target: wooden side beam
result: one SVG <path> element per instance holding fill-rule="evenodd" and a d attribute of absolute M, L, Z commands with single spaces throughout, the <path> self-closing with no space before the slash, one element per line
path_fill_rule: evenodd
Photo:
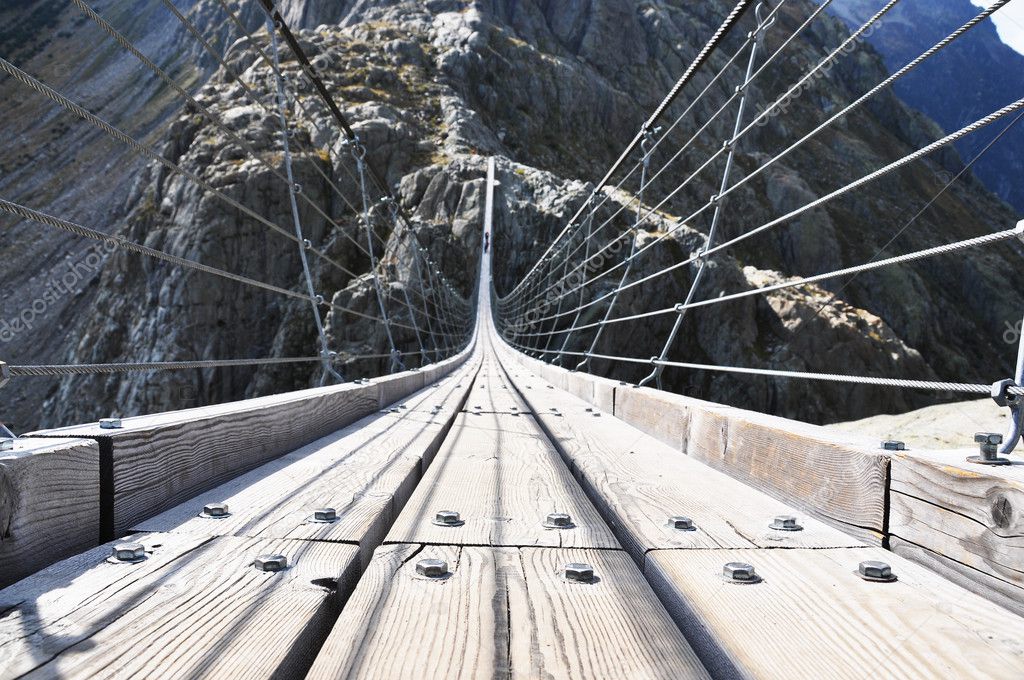
<path fill-rule="evenodd" d="M 977 452 L 966 451 L 910 451 L 894 453 L 892 459 L 891 504 L 890 530 L 893 550 L 934 567 L 968 589 L 988 594 L 995 593 L 998 601 L 1024 616 L 1024 464 L 993 467 L 968 463 L 964 458 Z"/>
<path fill-rule="evenodd" d="M 888 456 L 873 443 L 839 435 L 817 426 L 721 405 L 663 391 L 620 384 L 610 385 L 608 380 L 555 367 L 502 346 L 498 348 L 510 364 L 535 373 L 558 390 L 573 386 L 572 393 L 604 411 L 612 403 L 612 414 L 646 434 L 749 485 L 875 545 L 882 545 L 886 531 Z"/>
<path fill-rule="evenodd" d="M 42 439 L 20 438 L 14 440 L 13 450 L 0 452 L 0 589 L 42 568 L 97 544 L 100 531 L 100 492 L 99 449 L 96 442 L 88 439 Z"/>
<path fill-rule="evenodd" d="M 353 383 L 281 394 L 225 404 L 124 419 L 118 429 L 103 429 L 97 423 L 35 432 L 30 437 L 84 437 L 94 439 L 100 446 L 101 503 L 101 539 L 106 540 L 125 534 L 138 523 L 245 472 L 340 429 L 394 401 L 411 394 L 425 385 L 423 371 L 401 373 L 364 384 Z M 470 347 L 444 367 L 449 372 L 462 364 L 473 351 Z"/>

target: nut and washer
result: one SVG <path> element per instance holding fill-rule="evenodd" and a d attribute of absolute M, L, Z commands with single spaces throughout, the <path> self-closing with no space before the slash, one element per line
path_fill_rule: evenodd
<path fill-rule="evenodd" d="M 885 450 L 896 451 L 902 451 L 906 449 L 906 446 L 904 442 L 896 440 L 886 440 L 881 443 L 881 448 Z"/>
<path fill-rule="evenodd" d="M 214 503 L 206 504 L 203 509 L 201 515 L 205 517 L 219 519 L 224 518 L 230 515 L 229 508 L 226 503 L 218 502 L 220 503 Z"/>
<path fill-rule="evenodd" d="M 453 527 L 462 526 L 464 523 L 458 511 L 446 510 L 442 510 L 437 512 L 433 521 L 433 524 L 440 526 Z"/>
<path fill-rule="evenodd" d="M 112 549 L 112 558 L 119 562 L 136 563 L 145 559 L 145 550 L 142 544 L 135 542 L 115 544 Z"/>
<path fill-rule="evenodd" d="M 331 523 L 337 520 L 337 513 L 335 509 L 330 507 L 315 509 L 313 517 L 315 522 Z"/>
<path fill-rule="evenodd" d="M 969 456 L 966 461 L 986 465 L 1007 465 L 1011 464 L 1010 459 L 998 457 L 998 447 L 1003 441 L 1002 435 L 998 433 L 983 433 L 974 434 L 974 441 L 979 444 L 980 452 L 980 456 Z"/>
<path fill-rule="evenodd" d="M 592 583 L 595 579 L 593 566 L 586 563 L 567 563 L 564 567 L 564 576 L 567 581 L 579 583 Z"/>
<path fill-rule="evenodd" d="M 117 417 L 101 418 L 98 424 L 101 429 L 119 429 L 123 427 L 121 418 Z"/>
<path fill-rule="evenodd" d="M 575 527 L 570 515 L 566 513 L 549 513 L 543 523 L 544 528 L 559 529 L 569 529 Z"/>
<path fill-rule="evenodd" d="M 775 517 L 771 524 L 769 526 L 770 529 L 778 531 L 800 531 L 804 529 L 798 522 L 795 516 L 781 515 Z"/>
<path fill-rule="evenodd" d="M 439 578 L 448 574 L 448 566 L 446 561 L 439 559 L 422 559 L 417 562 L 415 568 L 417 573 L 428 578 Z"/>
<path fill-rule="evenodd" d="M 696 529 L 691 518 L 684 516 L 673 516 L 668 519 L 667 527 L 682 531 L 695 531 Z"/>
<path fill-rule="evenodd" d="M 288 561 L 286 556 L 278 554 L 264 554 L 255 558 L 253 565 L 257 570 L 267 572 L 276 572 L 285 570 L 288 566 Z"/>
<path fill-rule="evenodd" d="M 890 565 L 884 562 L 871 560 L 860 562 L 856 574 L 866 581 L 879 582 L 891 582 L 898 579 L 892 572 Z"/>
<path fill-rule="evenodd" d="M 761 581 L 761 577 L 756 572 L 754 567 L 750 564 L 738 562 L 730 562 L 723 565 L 723 577 L 726 581 L 734 583 L 749 584 L 757 583 Z"/>

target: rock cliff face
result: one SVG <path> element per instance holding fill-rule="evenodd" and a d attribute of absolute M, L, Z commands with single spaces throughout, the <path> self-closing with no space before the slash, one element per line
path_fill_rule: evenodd
<path fill-rule="evenodd" d="M 934 119 L 944 130 L 951 132 L 1018 98 L 1024 89 L 1024 56 L 1000 41 L 992 21 L 986 21 L 971 31 L 956 44 L 913 72 L 896 87 L 897 94 L 908 104 Z M 900 68 L 980 12 L 981 8 L 969 0 L 906 0 L 893 7 L 868 39 L 892 71 Z M 1018 212 L 1024 211 L 1024 188 L 1016 179 L 1024 170 L 1024 127 L 1016 125 L 973 166 L 976 176 L 991 190 L 1015 207 Z M 877 3 L 861 0 L 830 4 L 831 11 L 849 25 L 858 27 L 878 10 Z M 1002 126 L 993 130 L 965 140 L 956 146 L 965 158 L 974 158 Z"/>
<path fill-rule="evenodd" d="M 485 156 L 498 156 L 500 187 L 494 246 L 498 293 L 509 291 L 583 201 L 589 191 L 733 4 L 600 0 L 502 2 L 291 0 L 283 8 L 316 66 L 404 207 L 415 217 L 420 240 L 456 287 L 470 294 L 479 239 Z M 693 310 L 670 356 L 690 362 L 987 382 L 1008 374 L 1015 350 L 1001 341 L 1005 323 L 1019 318 L 1018 246 L 1005 244 L 983 251 Z M 132 361 L 312 354 L 317 342 L 307 306 L 123 253 L 112 253 L 70 297 L 5 346 L 18 363 Z M 699 296 L 712 297 L 870 259 L 896 237 L 886 256 L 1012 226 L 1016 215 L 972 180 L 955 186 L 903 231 L 904 224 L 942 187 L 935 173 L 959 168 L 956 153 L 947 152 L 714 257 Z M 300 287 L 299 261 L 292 245 L 179 176 L 129 157 L 73 127 L 52 135 L 89 161 L 102 143 L 112 180 L 45 197 L 36 193 L 47 163 L 20 164 L 0 184 L 1 193 L 62 214 L 88 193 L 91 209 L 73 216 L 161 249 L 285 287 Z M 145 131 L 165 156 L 276 224 L 290 225 L 287 193 L 274 175 L 283 159 L 271 116 L 220 70 L 200 60 L 198 100 L 259 153 L 263 163 L 250 160 L 236 142 L 192 107 L 176 110 L 137 67 L 119 59 L 97 72 L 130 72 L 139 80 L 107 105 L 155 102 Z M 746 185 L 724 205 L 721 238 L 729 238 L 808 202 L 940 136 L 936 126 L 889 95 L 858 111 Z M 4 389 L 5 414 L 17 429 L 207 403 L 308 386 L 319 378 L 313 367 L 182 372 L 17 383 Z M 296 171 L 304 193 L 327 217 L 307 206 L 302 217 L 307 238 L 356 276 L 322 265 L 315 268 L 316 285 L 339 305 L 375 315 L 366 258 L 350 241 L 362 233 L 351 204 L 360 200 L 350 155 L 321 103 L 290 59 L 283 64 L 296 87 Z M 928 395 L 668 369 L 666 388 L 821 423 L 924 405 Z M 735 178 L 742 178 L 883 77 L 884 64 L 865 48 L 846 58 L 739 146 Z M 826 16 L 796 40 L 750 92 L 755 103 L 775 98 L 846 35 L 842 23 Z M 272 73 L 232 31 L 217 3 L 203 1 L 181 7 L 226 50 L 227 60 L 270 103 Z M 722 167 L 714 163 L 641 225 L 634 237 L 647 244 L 716 193 Z M 648 205 L 668 194 L 716 148 L 733 124 L 731 109 L 645 192 Z M 672 319 L 610 326 L 597 351 L 643 357 L 658 353 Z M 703 244 L 709 225 L 701 216 L 651 248 L 630 274 L 635 281 L 687 256 Z M 647 311 L 684 299 L 693 271 L 684 268 L 620 296 L 616 315 Z M 333 348 L 353 355 L 387 351 L 379 324 L 332 312 L 326 320 Z M 678 126 L 651 161 L 657 169 L 722 105 L 741 73 L 736 66 Z M 398 297 L 413 275 L 399 264 L 408 239 L 376 212 L 385 285 Z M 5 234 L 19 261 L 51 261 L 53 253 L 74 252 L 67 239 L 38 239 L 39 227 L 18 223 Z M 790 2 L 767 38 L 770 54 L 812 9 L 809 2 Z M 12 109 L 32 144 L 43 134 L 31 120 L 44 105 L 24 100 Z M 611 195 L 600 217 L 608 217 L 636 191 L 635 177 Z M 635 381 L 646 367 L 598 363 L 596 371 Z M 630 209 L 610 221 L 606 234 L 626 240 L 633 221 Z M 345 364 L 346 378 L 382 372 L 381 360 Z M 4 273 L 13 300 L 33 295 L 26 278 Z M 673 120 L 709 80 L 707 75 L 668 112 Z M 170 21 L 151 35 L 174 44 L 184 40 Z M 734 40 L 710 62 L 713 74 L 739 46 Z M 41 70 L 50 46 L 22 62 Z M 406 331 L 396 338 L 404 350 L 416 350 L 416 338 Z M 595 294 L 609 291 L 618 273 L 603 279 Z M 257 31 L 260 18 L 250 11 L 241 18 Z M 605 309 L 597 304 L 582 321 L 598 320 Z M 82 186 L 82 176 L 66 175 L 60 184 Z M 586 348 L 589 337 L 572 338 L 569 349 Z M 5 304 L 6 319 L 17 313 L 18 303 Z M 199 53 L 182 51 L 181 68 Z M 174 61 L 177 48 L 157 51 Z"/>

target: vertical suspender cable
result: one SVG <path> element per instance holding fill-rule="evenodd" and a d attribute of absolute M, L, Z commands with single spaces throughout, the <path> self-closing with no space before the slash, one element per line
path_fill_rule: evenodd
<path fill-rule="evenodd" d="M 288 192 L 296 237 L 299 243 L 298 248 L 306 286 L 310 299 L 315 324 L 319 338 L 320 352 L 323 368 L 321 379 L 321 386 L 326 380 L 327 376 L 331 375 L 343 383 L 345 379 L 333 367 L 325 331 L 320 314 L 318 297 L 315 290 L 306 252 L 305 239 L 303 235 L 296 196 L 298 188 L 294 180 L 288 135 L 288 124 L 285 111 L 286 103 L 283 80 L 279 69 L 276 76 L 278 113 L 281 127 L 281 135 L 284 154 L 285 171 L 288 183 Z M 272 18 L 268 13 L 267 18 L 268 31 L 271 37 L 272 53 L 275 67 L 279 67 L 279 49 Z"/>

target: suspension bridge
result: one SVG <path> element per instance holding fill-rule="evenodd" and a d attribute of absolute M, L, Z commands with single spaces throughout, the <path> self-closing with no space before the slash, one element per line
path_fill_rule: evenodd
<path fill-rule="evenodd" d="M 473 230 L 469 286 L 453 280 L 421 219 L 404 207 L 325 81 L 325 69 L 270 1 L 261 0 L 265 32 L 227 2 L 218 2 L 252 68 L 244 74 L 178 6 L 161 1 L 272 131 L 279 156 L 271 158 L 206 98 L 185 88 L 88 4 L 71 0 L 87 19 L 235 146 L 241 159 L 271 176 L 288 204 L 283 225 L 148 140 L 133 136 L 0 55 L 6 89 L 20 87 L 274 237 L 297 263 L 292 284 L 277 283 L 107 228 L 86 225 L 19 201 L 0 198 L 0 210 L 28 225 L 106 244 L 121 257 L 161 262 L 163 277 L 186 274 L 304 310 L 314 351 L 308 355 L 52 364 L 0 364 L 2 382 L 114 374 L 132 376 L 198 371 L 213 381 L 233 370 L 307 365 L 320 386 L 238 401 L 48 429 L 0 438 L 0 677 L 464 678 L 704 678 L 1022 677 L 1024 668 L 1024 466 L 1013 452 L 1021 436 L 1024 342 L 1012 376 L 992 375 L 993 384 L 701 363 L 674 353 L 691 317 L 709 308 L 871 272 L 1002 248 L 1019 255 L 1024 222 L 897 255 L 883 253 L 858 264 L 710 296 L 706 277 L 731 248 L 876 183 L 972 134 L 1001 123 L 991 147 L 1024 115 L 1022 98 L 788 212 L 735 231 L 728 198 L 1007 4 L 996 1 L 947 37 L 753 169 L 736 167 L 743 141 L 897 5 L 890 1 L 755 115 L 750 88 L 825 11 L 826 1 L 773 41 L 787 3 L 738 2 L 616 160 L 513 286 L 503 289 L 491 269 L 509 258 L 510 221 L 500 213 L 513 170 L 492 158 L 472 157 L 484 206 Z M 1010 414 L 1008 432 L 965 433 L 965 450 L 923 450 L 665 391 L 666 370 L 990 397 Z M 630 356 L 605 350 L 615 329 L 666 321 L 655 356 Z M 697 248 L 650 270 L 643 262 L 704 217 Z M 365 352 L 339 351 L 331 325 L 352 325 L 369 337 Z M 321 202 L 296 180 L 298 167 L 322 180 L 334 203 Z M 656 292 L 660 281 L 687 273 L 685 297 L 675 302 Z M 679 210 L 689 185 L 709 182 L 716 192 Z M 717 87 L 726 93 L 708 120 L 691 121 Z M 971 168 L 974 158 L 901 228 L 905 230 Z M 325 271 L 346 278 L 348 295 L 324 289 Z M 607 377 L 615 366 L 644 371 L 636 381 Z M 319 243 L 308 223 L 322 219 L 335 228 Z M 358 253 L 365 271 L 338 255 L 338 246 Z"/>

